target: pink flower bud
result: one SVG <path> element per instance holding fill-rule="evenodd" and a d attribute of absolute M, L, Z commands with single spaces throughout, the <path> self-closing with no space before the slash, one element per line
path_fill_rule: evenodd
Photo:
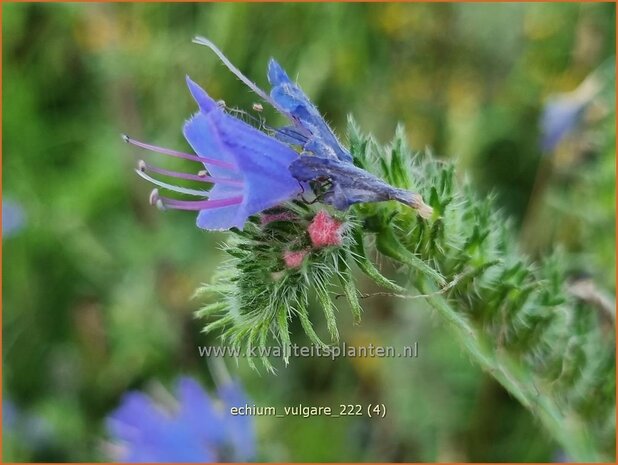
<path fill-rule="evenodd" d="M 316 214 L 308 228 L 308 232 L 312 242 L 313 246 L 317 248 L 321 247 L 337 245 L 337 246 L 342 244 L 342 223 L 331 216 L 324 210 L 322 210 Z"/>
<path fill-rule="evenodd" d="M 284 262 L 288 268 L 296 268 L 300 267 L 302 263 L 304 258 L 307 254 L 307 250 L 301 250 L 299 251 L 285 251 L 283 255 Z"/>

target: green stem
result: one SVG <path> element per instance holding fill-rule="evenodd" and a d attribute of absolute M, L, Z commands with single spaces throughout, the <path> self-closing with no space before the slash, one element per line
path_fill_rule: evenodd
<path fill-rule="evenodd" d="M 377 235 L 376 242 L 376 246 L 380 252 L 416 270 L 422 275 L 430 277 L 442 288 L 446 284 L 446 280 L 439 272 L 435 270 L 413 253 L 407 250 L 399 240 L 391 228 L 383 228 Z"/>
<path fill-rule="evenodd" d="M 476 362 L 527 408 L 533 412 L 557 441 L 563 446 L 570 459 L 577 461 L 599 462 L 607 459 L 597 451 L 591 433 L 585 424 L 573 415 L 566 412 L 554 400 L 551 393 L 547 392 L 540 380 L 536 381 L 522 365 L 507 351 L 488 343 L 470 323 L 449 306 L 444 298 L 439 296 L 432 296 L 427 298 L 428 303 L 438 312 L 440 316 L 450 323 L 450 327 L 463 345 L 468 351 Z"/>

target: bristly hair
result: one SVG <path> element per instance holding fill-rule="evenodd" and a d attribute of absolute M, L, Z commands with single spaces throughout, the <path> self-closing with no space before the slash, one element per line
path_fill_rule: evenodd
<path fill-rule="evenodd" d="M 369 258 L 376 253 L 391 260 L 408 274 L 409 284 L 434 308 L 437 316 L 458 338 L 470 356 L 538 417 L 573 460 L 606 460 L 613 457 L 615 441 L 615 341 L 613 335 L 603 331 L 595 307 L 567 291 L 568 273 L 565 257 L 560 252 L 535 265 L 519 252 L 513 227 L 495 207 L 491 195 L 479 200 L 470 187 L 457 185 L 453 165 L 435 160 L 429 154 L 412 154 L 406 145 L 404 129 L 399 127 L 392 143 L 385 147 L 360 134 L 354 122 L 349 123 L 349 145 L 355 164 L 397 187 L 421 193 L 434 211 L 429 221 L 397 202 L 361 203 L 344 212 L 331 211 L 346 227 L 341 246 L 313 249 L 307 233 L 308 226 L 322 206 L 291 202 L 284 207 L 289 215 L 264 225 L 255 217 L 244 231 L 237 231 L 224 248 L 231 257 L 213 282 L 201 290 L 212 295 L 212 302 L 197 314 L 210 320 L 204 331 L 220 331 L 225 343 L 248 350 L 273 344 L 290 345 L 290 320 L 297 317 L 312 343 L 324 344 L 313 324 L 322 313 L 331 342 L 338 339 L 334 294 L 343 290 L 358 322 L 362 314 L 358 293 L 351 269 L 353 265 L 398 296 L 408 294 L 404 287 L 383 276 Z M 299 267 L 287 268 L 281 254 L 287 250 L 308 250 Z M 261 360 L 270 371 L 274 368 L 266 356 Z"/>

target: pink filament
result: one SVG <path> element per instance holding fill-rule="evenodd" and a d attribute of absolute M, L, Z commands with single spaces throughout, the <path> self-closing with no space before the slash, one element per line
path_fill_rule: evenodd
<path fill-rule="evenodd" d="M 144 143 L 131 138 L 127 135 L 123 135 L 123 138 L 126 142 L 141 148 L 155 152 L 167 155 L 181 158 L 202 163 L 207 163 L 216 166 L 233 170 L 236 169 L 235 165 L 227 162 L 189 154 Z"/>

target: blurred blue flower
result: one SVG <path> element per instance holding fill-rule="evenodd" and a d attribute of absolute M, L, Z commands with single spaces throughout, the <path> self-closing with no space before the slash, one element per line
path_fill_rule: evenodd
<path fill-rule="evenodd" d="M 540 121 L 541 135 L 541 149 L 545 152 L 552 152 L 565 137 L 577 128 L 588 106 L 593 100 L 600 89 L 600 84 L 594 74 L 591 74 L 578 88 L 571 92 L 556 94 L 549 98 L 543 110 Z"/>
<path fill-rule="evenodd" d="M 552 152 L 563 138 L 577 127 L 587 105 L 587 102 L 583 102 L 573 98 L 568 94 L 564 94 L 550 99 L 544 107 L 541 119 L 541 130 L 542 134 L 541 147 L 544 152 Z"/>
<path fill-rule="evenodd" d="M 229 410 L 231 406 L 244 406 L 247 401 L 239 385 L 234 383 L 229 383 L 221 387 L 218 392 L 222 405 L 217 405 L 194 379 L 183 377 L 178 380 L 175 391 L 177 405 L 171 408 L 167 408 L 141 392 L 130 392 L 124 395 L 120 406 L 107 418 L 107 429 L 117 450 L 115 460 L 122 462 L 204 462 L 247 461 L 255 456 L 255 442 L 252 422 L 248 416 L 231 416 Z"/>
<path fill-rule="evenodd" d="M 5 431 L 13 428 L 16 423 L 18 415 L 17 409 L 13 403 L 13 402 L 7 399 L 2 399 L 2 426 Z"/>
<path fill-rule="evenodd" d="M 2 422 L 3 434 L 10 435 L 12 439 L 17 440 L 24 443 L 29 451 L 41 450 L 55 441 L 55 432 L 53 427 L 46 419 L 35 413 L 25 412 L 17 406 L 9 399 L 3 397 L 2 404 Z"/>
<path fill-rule="evenodd" d="M 2 199 L 2 235 L 3 239 L 15 235 L 23 226 L 25 222 L 25 216 L 22 208 L 18 203 L 9 199 Z"/>

